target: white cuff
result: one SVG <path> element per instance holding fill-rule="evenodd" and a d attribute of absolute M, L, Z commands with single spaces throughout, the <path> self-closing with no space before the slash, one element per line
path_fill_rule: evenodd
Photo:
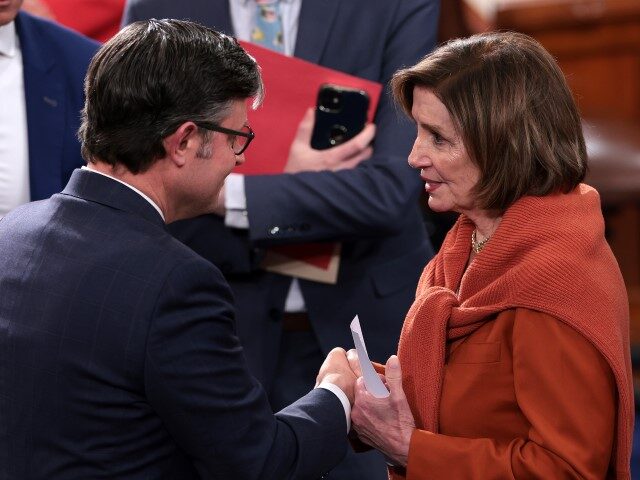
<path fill-rule="evenodd" d="M 229 227 L 248 229 L 249 225 L 246 202 L 244 175 L 231 173 L 227 177 L 225 181 L 225 225 Z"/>
<path fill-rule="evenodd" d="M 330 391 L 336 395 L 340 401 L 344 409 L 346 419 L 347 427 L 347 434 L 349 433 L 351 426 L 351 422 L 350 418 L 351 412 L 351 406 L 348 398 L 341 388 L 334 384 L 330 382 L 324 381 L 315 388 L 322 388 Z"/>

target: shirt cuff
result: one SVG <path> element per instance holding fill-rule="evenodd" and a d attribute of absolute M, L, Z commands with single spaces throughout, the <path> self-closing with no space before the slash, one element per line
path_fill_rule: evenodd
<path fill-rule="evenodd" d="M 351 406 L 348 398 L 341 388 L 334 384 L 330 382 L 325 382 L 320 383 L 317 388 L 322 388 L 330 391 L 336 395 L 340 401 L 344 409 L 347 426 L 347 434 L 349 433 L 351 426 L 351 422 L 350 418 L 351 412 Z"/>
<path fill-rule="evenodd" d="M 229 227 L 248 229 L 249 225 L 246 202 L 244 175 L 231 173 L 227 177 L 225 181 L 225 225 Z"/>

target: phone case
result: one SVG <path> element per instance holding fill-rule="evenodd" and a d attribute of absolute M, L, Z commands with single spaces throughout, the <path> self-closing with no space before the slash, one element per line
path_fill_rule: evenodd
<path fill-rule="evenodd" d="M 357 135 L 365 127 L 369 102 L 369 96 L 365 91 L 343 87 L 335 85 L 325 84 L 320 87 L 317 98 L 314 129 L 312 134 L 311 143 L 312 148 L 322 150 L 341 144 Z"/>

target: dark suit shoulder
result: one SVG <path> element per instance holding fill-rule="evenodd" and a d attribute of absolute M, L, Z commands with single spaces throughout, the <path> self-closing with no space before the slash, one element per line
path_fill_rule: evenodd
<path fill-rule="evenodd" d="M 61 66 L 60 70 L 66 78 L 68 89 L 72 92 L 77 102 L 82 102 L 83 79 L 92 58 L 100 46 L 98 42 L 68 28 L 45 19 L 30 15 L 25 12 L 20 12 L 16 22 L 18 34 L 22 43 L 24 62 L 35 62 L 44 66 L 51 63 L 55 63 Z M 78 103 L 81 108 L 82 103 Z"/>
<path fill-rule="evenodd" d="M 74 107 L 82 108 L 83 100 L 83 82 L 89 63 L 100 46 L 98 42 L 59 24 L 29 14 L 21 11 L 16 19 L 16 30 L 22 44 L 23 61 L 27 64 L 34 64 L 42 68 L 48 68 L 52 65 L 58 65 L 60 74 L 65 78 L 67 91 L 74 100 Z"/>
<path fill-rule="evenodd" d="M 208 260 L 196 253 L 190 248 L 169 234 L 167 232 L 167 237 L 168 247 L 174 250 L 181 267 L 187 269 L 200 273 L 207 281 L 216 284 L 223 284 L 228 291 L 226 279 L 218 267 Z"/>
<path fill-rule="evenodd" d="M 31 198 L 36 199 L 46 198 L 62 189 L 74 169 L 84 164 L 76 134 L 80 123 L 80 111 L 84 105 L 83 84 L 88 65 L 99 46 L 97 42 L 67 28 L 20 11 L 16 19 L 16 31 L 19 37 L 24 73 L 24 81 L 29 149 Z"/>
<path fill-rule="evenodd" d="M 0 218 L 0 246 L 2 243 L 3 238 L 11 237 L 15 234 L 19 233 L 19 228 L 24 228 L 24 226 L 30 224 L 29 219 L 36 218 L 44 212 L 47 209 L 46 200 L 40 200 L 20 205 L 9 212 L 2 218 Z"/>
<path fill-rule="evenodd" d="M 21 10 L 17 18 L 18 28 L 19 35 L 23 30 L 28 30 L 38 36 L 49 41 L 48 47 L 68 49 L 71 47 L 78 53 L 91 57 L 99 47 L 100 43 L 73 30 L 57 23 L 35 16 Z"/>

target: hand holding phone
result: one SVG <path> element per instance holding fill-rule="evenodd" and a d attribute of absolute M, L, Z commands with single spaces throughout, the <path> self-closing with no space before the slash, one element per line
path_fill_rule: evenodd
<path fill-rule="evenodd" d="M 369 95 L 363 90 L 349 88 L 331 84 L 323 84 L 318 91 L 315 114 L 315 122 L 311 140 L 311 147 L 317 150 L 327 149 L 341 144 L 356 136 L 365 127 L 369 105 Z"/>
<path fill-rule="evenodd" d="M 313 108 L 309 108 L 299 125 L 294 139 L 290 147 L 288 158 L 284 169 L 284 173 L 296 173 L 306 171 L 320 171 L 325 170 L 334 171 L 353 168 L 372 155 L 371 143 L 375 135 L 376 129 L 374 124 L 367 124 L 363 130 L 354 137 L 344 143 L 328 149 L 319 150 L 312 148 L 310 144 L 312 132 L 314 128 L 314 121 L 315 113 Z"/>

